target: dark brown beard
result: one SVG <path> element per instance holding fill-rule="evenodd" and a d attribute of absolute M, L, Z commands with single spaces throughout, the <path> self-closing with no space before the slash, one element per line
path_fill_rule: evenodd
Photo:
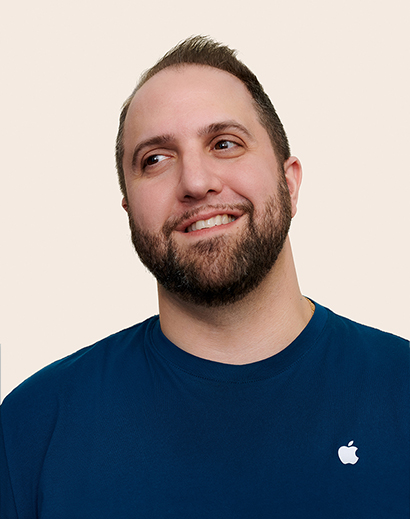
<path fill-rule="evenodd" d="M 141 261 L 151 272 L 165 289 L 187 302 L 208 307 L 216 307 L 231 304 L 239 301 L 257 287 L 273 267 L 284 245 L 291 224 L 291 203 L 286 181 L 283 177 L 279 185 L 278 196 L 270 198 L 265 205 L 264 212 L 258 217 L 259 223 L 255 222 L 253 204 L 250 202 L 232 207 L 241 210 L 248 221 L 246 228 L 236 240 L 224 235 L 202 240 L 190 246 L 188 250 L 182 251 L 175 242 L 171 234 L 179 222 L 166 223 L 160 233 L 150 233 L 139 228 L 129 212 L 129 218 L 132 241 Z"/>

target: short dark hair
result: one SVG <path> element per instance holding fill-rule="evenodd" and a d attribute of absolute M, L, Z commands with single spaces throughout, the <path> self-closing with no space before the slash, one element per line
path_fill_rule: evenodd
<path fill-rule="evenodd" d="M 207 66 L 223 70 L 237 77 L 246 87 L 252 96 L 261 124 L 266 130 L 269 136 L 278 161 L 282 165 L 290 157 L 290 148 L 285 131 L 272 103 L 254 73 L 236 57 L 237 51 L 228 47 L 205 36 L 193 36 L 181 42 L 164 55 L 154 66 L 143 73 L 137 85 L 124 104 L 120 115 L 119 126 L 116 143 L 116 160 L 117 170 L 121 191 L 126 197 L 126 190 L 123 166 L 124 144 L 124 124 L 129 107 L 136 92 L 151 78 L 163 69 L 191 64 Z"/>

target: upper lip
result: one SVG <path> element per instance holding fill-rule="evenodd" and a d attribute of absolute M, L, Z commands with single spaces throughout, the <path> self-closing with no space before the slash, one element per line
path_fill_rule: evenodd
<path fill-rule="evenodd" d="M 199 212 L 188 218 L 183 220 L 181 223 L 176 226 L 175 230 L 181 232 L 185 232 L 186 229 L 195 222 L 202 220 L 206 220 L 214 217 L 218 215 L 222 215 L 226 214 L 232 216 L 236 219 L 243 215 L 244 211 L 239 210 L 225 207 L 215 208 L 200 212 Z"/>

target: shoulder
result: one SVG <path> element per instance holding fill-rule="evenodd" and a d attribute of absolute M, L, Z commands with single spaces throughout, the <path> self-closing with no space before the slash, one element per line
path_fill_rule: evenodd
<path fill-rule="evenodd" d="M 19 495 L 30 501 L 30 492 L 36 490 L 48 453 L 58 445 L 61 452 L 71 452 L 86 428 L 92 430 L 92 426 L 100 422 L 109 414 L 108 410 L 115 408 L 135 393 L 136 372 L 139 366 L 144 366 L 144 351 L 150 330 L 157 320 L 155 317 L 110 336 L 49 365 L 33 375 L 21 384 L 5 398 L 0 408 L 0 465 L 7 466 L 13 486 Z M 7 493 L 10 485 L 6 480 Z"/>
<path fill-rule="evenodd" d="M 353 359 L 360 364 L 360 362 L 367 365 L 372 364 L 386 370 L 389 366 L 409 375 L 410 365 L 410 342 L 406 339 L 400 337 L 396 335 L 359 323 L 335 313 L 330 310 L 326 309 L 328 316 L 326 324 L 323 330 L 323 337 L 330 347 L 333 347 L 346 357 Z"/>
<path fill-rule="evenodd" d="M 405 350 L 409 349 L 409 342 L 408 340 L 393 334 L 352 320 L 348 318 L 337 314 L 328 309 L 326 309 L 328 313 L 328 329 L 334 333 L 336 332 L 342 335 L 340 337 L 357 340 L 364 343 L 371 343 L 374 345 L 394 345 Z"/>
<path fill-rule="evenodd" d="M 9 412 L 15 414 L 18 409 L 23 413 L 30 413 L 30 409 L 36 408 L 37 413 L 44 409 L 50 410 L 58 406 L 61 393 L 66 393 L 70 391 L 78 392 L 81 387 L 85 386 L 102 375 L 108 366 L 117 366 L 119 370 L 122 364 L 127 365 L 129 355 L 143 348 L 147 333 L 159 317 L 155 316 L 145 321 L 113 334 L 95 343 L 50 364 L 34 374 L 12 391 L 4 400 L 2 407 L 3 419 Z"/>

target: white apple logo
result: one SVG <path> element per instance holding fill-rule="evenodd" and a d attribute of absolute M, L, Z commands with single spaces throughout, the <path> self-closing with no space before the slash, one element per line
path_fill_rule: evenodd
<path fill-rule="evenodd" d="M 338 451 L 338 455 L 340 460 L 343 464 L 356 464 L 359 458 L 356 454 L 357 447 L 353 446 L 354 441 L 353 440 L 348 443 L 348 446 L 341 446 Z"/>

